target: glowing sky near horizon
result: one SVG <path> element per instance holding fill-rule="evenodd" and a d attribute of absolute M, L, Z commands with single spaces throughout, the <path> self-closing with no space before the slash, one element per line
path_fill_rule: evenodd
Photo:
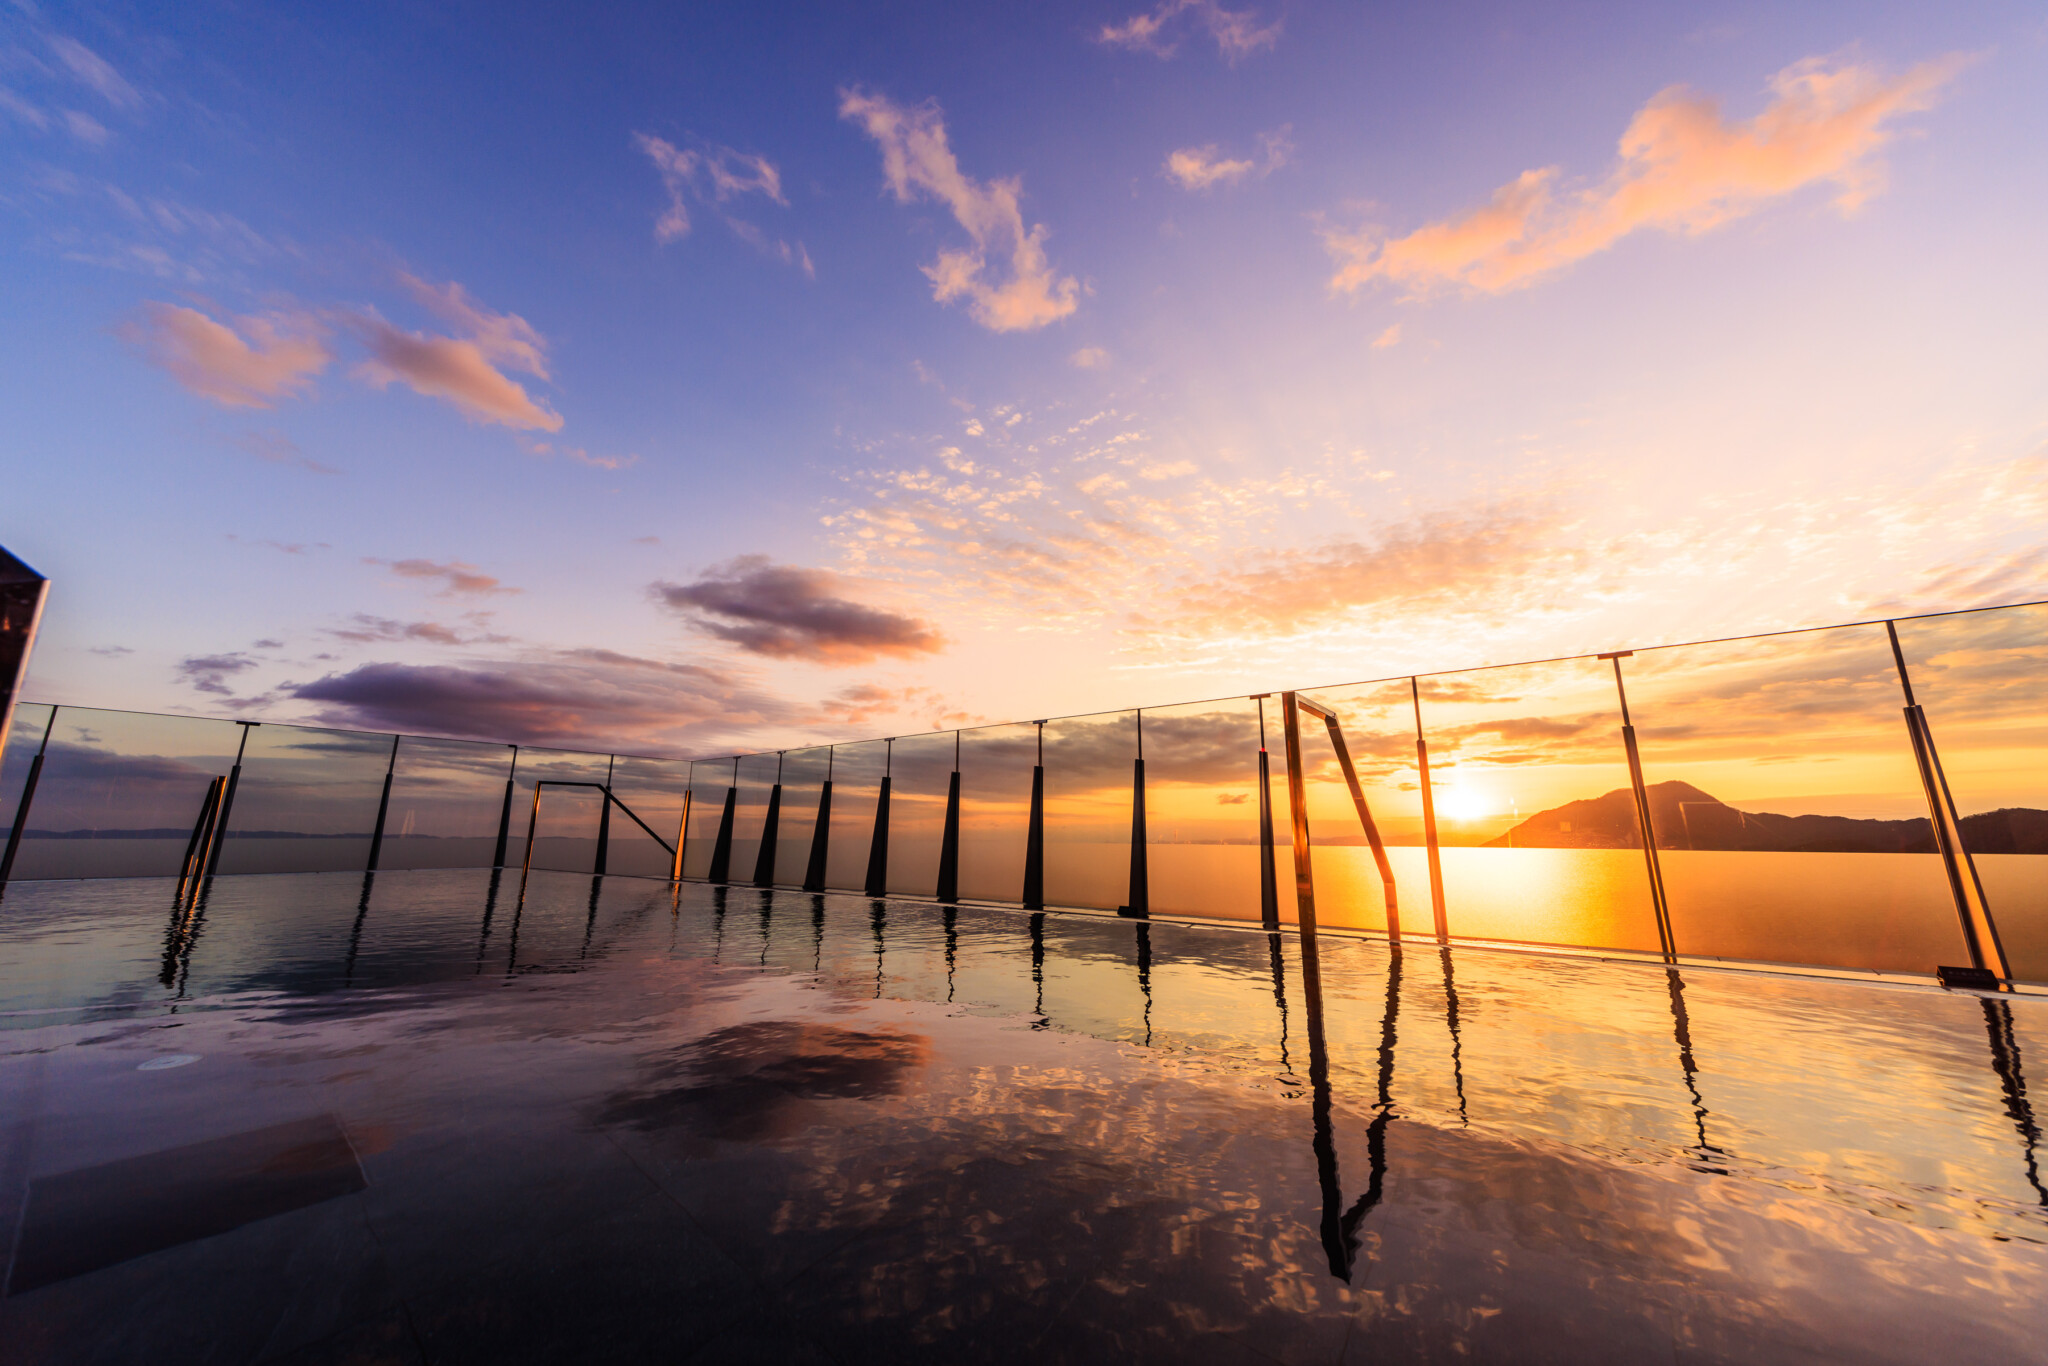
<path fill-rule="evenodd" d="M 1029 6 L 406 6 L 40 5 L 18 0 L 0 18 L 0 247 L 9 254 L 0 380 L 7 421 L 0 540 L 55 582 L 28 698 L 684 754 L 1098 710 L 2048 596 L 2048 158 L 2048 20 L 2028 4 L 1385 7 L 1167 0 Z"/>

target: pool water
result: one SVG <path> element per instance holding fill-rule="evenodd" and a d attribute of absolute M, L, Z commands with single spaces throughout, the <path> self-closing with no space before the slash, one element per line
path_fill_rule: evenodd
<path fill-rule="evenodd" d="M 1321 936 L 1311 996 L 1295 935 L 1209 925 L 579 876 L 462 871 L 221 877 L 194 906 L 155 879 L 14 884 L 0 904 L 0 1213 L 10 1247 L 0 1358 L 9 1362 L 1010 1361 L 2007 1362 L 2047 1360 L 2048 1208 L 2029 1079 L 2048 1072 L 2048 1001 L 1895 985 Z"/>

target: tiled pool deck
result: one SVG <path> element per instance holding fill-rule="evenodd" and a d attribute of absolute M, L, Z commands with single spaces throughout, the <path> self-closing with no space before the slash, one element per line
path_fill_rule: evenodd
<path fill-rule="evenodd" d="M 29 1362 L 1011 1361 L 2012 1362 L 2048 1360 L 2048 1224 L 2027 1081 L 2048 1069 L 2048 1004 L 1916 988 L 1434 948 L 1324 937 L 1318 1051 L 1293 936 L 1198 926 L 535 873 L 521 902 L 515 873 L 382 873 L 221 878 L 200 910 L 174 913 L 168 882 L 16 883 L 0 906 L 0 1220 L 12 1242 L 0 1361 Z"/>

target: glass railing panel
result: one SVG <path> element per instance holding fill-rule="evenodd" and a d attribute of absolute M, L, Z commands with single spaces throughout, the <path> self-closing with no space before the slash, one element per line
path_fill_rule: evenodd
<path fill-rule="evenodd" d="M 489 866 L 493 859 L 512 761 L 512 746 L 437 738 L 405 737 L 400 743 L 378 867 L 390 870 Z M 508 829 L 508 857 L 516 859 L 519 850 Z"/>
<path fill-rule="evenodd" d="M 1434 920 L 1420 798 L 1414 695 L 1409 679 L 1356 684 L 1303 692 L 1300 697 L 1334 712 L 1370 813 L 1387 851 L 1403 935 L 1432 935 Z M 1323 925 L 1384 931 L 1387 927 L 1385 883 L 1337 756 L 1327 723 L 1304 709 L 1299 719 L 1317 918 Z M 1268 740 L 1276 782 L 1275 821 L 1283 924 L 1295 921 L 1290 819 L 1285 784 L 1285 749 L 1278 693 L 1266 700 Z"/>
<path fill-rule="evenodd" d="M 222 874 L 361 870 L 367 866 L 371 838 L 393 752 L 392 735 L 304 728 L 271 723 L 251 728 L 217 870 Z"/>
<path fill-rule="evenodd" d="M 949 784 L 954 768 L 957 740 L 953 731 L 897 738 L 893 746 L 890 842 L 887 888 L 891 893 L 932 898 L 936 893 Z"/>
<path fill-rule="evenodd" d="M 782 767 L 780 754 L 770 752 L 741 757 L 738 767 L 738 795 L 735 805 L 735 818 L 729 881 L 749 884 L 755 880 L 772 790 L 778 781 Z"/>
<path fill-rule="evenodd" d="M 228 773 L 242 730 L 231 722 L 59 706 L 12 873 L 16 879 L 176 875 L 212 777 Z M 4 809 L 10 830 L 35 749 L 43 740 L 42 723 L 25 735 L 24 728 L 37 712 L 47 725 L 48 710 L 23 706 L 16 711 L 16 730 L 7 754 L 9 801 Z"/>
<path fill-rule="evenodd" d="M 881 779 L 887 764 L 887 743 L 878 740 L 836 746 L 832 757 L 833 801 L 828 838 L 826 881 L 829 888 L 859 892 L 865 889 Z"/>
<path fill-rule="evenodd" d="M 962 806 L 959 893 L 963 899 L 1020 903 L 1022 896 L 1032 774 L 1037 752 L 1037 726 L 1029 723 L 981 727 L 961 733 Z"/>
<path fill-rule="evenodd" d="M 4 749 L 0 754 L 0 832 L 10 830 L 36 753 L 57 709 L 49 704 L 17 704 Z"/>
<path fill-rule="evenodd" d="M 1050 721 L 1044 728 L 1045 762 L 1045 891 L 1046 904 L 1111 909 L 1127 905 L 1130 886 L 1130 843 L 1137 736 L 1136 713 L 1119 712 Z"/>
<path fill-rule="evenodd" d="M 806 879 L 815 832 L 818 806 L 823 783 L 828 769 L 829 750 L 824 747 L 789 751 L 785 756 L 781 815 L 773 880 L 781 886 L 801 887 Z"/>
<path fill-rule="evenodd" d="M 1419 680 L 1424 736 L 1428 743 L 1449 931 L 1453 936 L 1654 951 L 1660 943 L 1646 860 L 1641 845 L 1611 662 L 1577 659 L 1432 676 Z"/>
<path fill-rule="evenodd" d="M 689 767 L 690 814 L 684 850 L 684 874 L 686 878 L 703 879 L 709 876 L 725 802 L 734 780 L 735 768 L 733 759 L 694 760 Z"/>
<path fill-rule="evenodd" d="M 507 863 L 518 864 L 523 857 L 529 826 L 533 832 L 533 868 L 588 873 L 594 867 L 600 796 L 590 787 L 543 787 L 537 824 L 534 819 L 535 783 L 605 783 L 612 767 L 610 756 L 574 751 L 522 748 L 518 763 L 512 823 L 508 841 Z"/>
<path fill-rule="evenodd" d="M 2048 606 L 2038 605 L 1900 621 L 1896 625 L 1917 698 L 1927 716 L 1941 768 L 1959 816 L 1961 833 L 2016 978 L 2048 982 Z"/>
<path fill-rule="evenodd" d="M 671 847 L 677 839 L 690 766 L 686 761 L 655 758 L 619 756 L 613 768 L 612 787 L 614 795 Z M 670 851 L 645 832 L 619 808 L 614 808 L 609 830 L 608 869 L 610 873 L 667 879 L 673 862 Z"/>
<path fill-rule="evenodd" d="M 1622 662 L 1636 725 L 1678 953 L 1880 970 L 1931 972 L 1937 965 L 1968 961 L 1902 714 L 1902 691 L 1882 624 L 1642 651 Z"/>
<path fill-rule="evenodd" d="M 1259 704 L 1248 698 L 1148 709 L 1143 715 L 1146 778 L 1147 856 L 1150 909 L 1153 913 L 1257 920 L 1261 912 L 1258 776 Z"/>

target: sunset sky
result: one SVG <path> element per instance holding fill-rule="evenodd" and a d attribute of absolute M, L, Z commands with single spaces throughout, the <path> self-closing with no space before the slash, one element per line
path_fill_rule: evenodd
<path fill-rule="evenodd" d="M 6 251 L 0 542 L 54 580 L 28 699 L 688 754 L 1126 707 L 2048 596 L 2048 18 L 2028 4 L 1372 7 L 1204 0 L 996 6 L 43 5 L 17 0 L 0 16 L 0 248 Z"/>

